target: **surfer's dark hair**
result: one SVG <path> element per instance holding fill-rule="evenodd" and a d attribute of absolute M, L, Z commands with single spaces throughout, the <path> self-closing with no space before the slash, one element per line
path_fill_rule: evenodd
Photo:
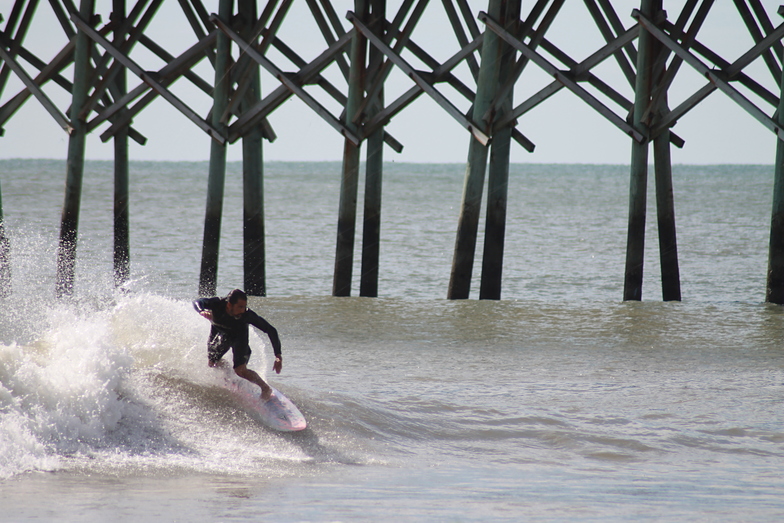
<path fill-rule="evenodd" d="M 234 304 L 241 300 L 243 301 L 247 301 L 247 296 L 245 292 L 239 289 L 234 289 L 227 295 L 227 299 L 229 303 Z"/>

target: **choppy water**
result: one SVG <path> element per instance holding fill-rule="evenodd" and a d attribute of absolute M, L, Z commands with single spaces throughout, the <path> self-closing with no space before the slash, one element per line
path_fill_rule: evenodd
<path fill-rule="evenodd" d="M 621 303 L 628 169 L 614 166 L 515 166 L 512 175 L 504 301 L 445 301 L 463 166 L 390 165 L 386 173 L 380 299 L 330 297 L 338 179 L 338 164 L 272 164 L 266 169 L 269 298 L 251 300 L 251 306 L 280 329 L 286 364 L 282 375 L 270 376 L 270 351 L 265 338 L 254 336 L 252 364 L 299 405 L 311 424 L 303 434 L 279 434 L 262 427 L 221 385 L 221 376 L 204 365 L 208 325 L 189 306 L 197 285 L 206 168 L 204 164 L 134 164 L 131 210 L 133 280 L 124 293 L 111 291 L 111 166 L 91 162 L 85 184 L 75 301 L 61 304 L 54 300 L 54 261 L 64 166 L 59 162 L 0 162 L 4 210 L 13 248 L 14 294 L 0 310 L 0 520 L 45 519 L 63 521 L 149 520 L 318 521 L 483 521 L 487 520 L 618 521 L 770 521 L 784 518 L 784 418 L 781 407 L 784 388 L 784 308 L 763 304 L 772 170 L 766 167 L 675 167 L 675 189 L 684 302 L 659 303 L 654 217 L 650 221 L 644 303 Z M 242 283 L 238 165 L 233 167 L 228 186 L 219 286 L 221 292 Z"/>

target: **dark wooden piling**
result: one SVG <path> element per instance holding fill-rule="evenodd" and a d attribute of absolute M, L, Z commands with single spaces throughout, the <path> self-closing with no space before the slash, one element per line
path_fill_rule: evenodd
<path fill-rule="evenodd" d="M 227 144 L 212 138 L 211 145 L 209 167 L 207 202 L 206 206 L 199 290 L 199 296 L 212 296 L 216 293 L 220 237 L 225 181 Z M 211 119 L 211 126 L 225 136 L 227 125 L 221 120 L 229 101 L 230 81 L 229 68 L 231 39 L 223 32 L 219 32 L 216 39 L 215 81 Z M 233 14 L 233 0 L 221 0 L 219 6 L 219 16 L 221 20 L 229 22 Z"/>
<path fill-rule="evenodd" d="M 277 34 L 293 0 L 267 2 L 259 18 L 255 0 L 241 0 L 235 17 L 234 0 L 220 0 L 219 16 L 211 17 L 201 0 L 178 2 L 199 41 L 175 58 L 144 33 L 163 0 L 140 1 L 126 14 L 126 0 L 112 0 L 112 22 L 98 27 L 94 0 L 82 0 L 77 14 L 71 0 L 48 2 L 68 41 L 48 64 L 22 45 L 40 3 L 36 0 L 16 0 L 0 37 L 0 95 L 14 73 L 25 88 L 0 107 L 0 130 L 28 99 L 34 98 L 69 135 L 66 186 L 57 258 L 57 296 L 72 295 L 87 132 L 109 122 L 100 139 L 115 138 L 114 274 L 117 287 L 128 281 L 130 269 L 128 213 L 128 138 L 144 144 L 146 138 L 130 125 L 132 118 L 159 96 L 212 137 L 199 295 L 215 294 L 226 166 L 226 143 L 243 139 L 243 211 L 245 288 L 253 295 L 266 295 L 263 165 L 262 138 L 275 139 L 267 117 L 294 95 L 345 137 L 333 287 L 334 296 L 351 295 L 361 143 L 368 140 L 360 296 L 378 296 L 383 142 L 400 152 L 403 146 L 384 127 L 420 95 L 427 95 L 472 135 L 448 292 L 449 299 L 469 297 L 485 179 L 487 175 L 488 197 L 479 299 L 500 299 L 503 267 L 510 137 L 531 153 L 535 144 L 517 129 L 518 119 L 562 89 L 568 90 L 632 139 L 624 300 L 642 299 L 649 143 L 653 141 L 663 300 L 681 299 L 676 236 L 670 147 L 685 144 L 671 127 L 715 90 L 721 91 L 779 138 L 784 138 L 784 97 L 769 90 L 743 70 L 751 63 L 763 63 L 776 81 L 782 82 L 783 24 L 775 27 L 759 0 L 738 0 L 734 3 L 755 44 L 732 63 L 727 62 L 700 41 L 698 32 L 715 2 L 688 0 L 674 24 L 669 21 L 661 0 L 641 0 L 641 9 L 631 11 L 638 23 L 627 28 L 609 0 L 585 0 L 585 6 L 606 44 L 580 62 L 544 37 L 566 0 L 537 0 L 522 21 L 520 0 L 489 0 L 488 13 L 474 14 L 465 0 L 443 0 L 442 5 L 461 48 L 442 64 L 430 54 L 414 31 L 425 9 L 434 5 L 426 0 L 405 0 L 391 22 L 385 22 L 385 0 L 355 0 L 355 11 L 346 15 L 354 27 L 347 32 L 330 0 L 307 0 L 307 4 L 329 47 L 309 63 Z M 784 146 L 778 142 L 766 298 L 772 303 L 784 303 Z M 691 67 L 708 82 L 671 110 L 666 95 L 682 63 Z M 510 94 L 529 62 L 554 78 L 552 82 L 514 108 Z M 179 99 L 167 86 L 184 77 L 214 100 L 209 122 Z M 597 66 L 612 56 L 635 93 L 633 102 L 602 78 Z M 384 82 L 394 67 L 416 84 L 385 107 Z M 9 257 L 0 204 L 0 295 L 10 288 Z M 138 42 L 168 63 L 158 71 L 148 71 L 130 56 Z M 42 88 L 51 81 L 71 94 L 69 117 Z M 349 83 L 347 93 L 321 74 L 334 61 Z M 215 85 L 203 80 L 193 68 L 205 55 L 215 68 Z M 337 117 L 310 92 L 320 88 L 346 110 Z M 261 96 L 259 65 L 281 84 L 265 98 Z M 444 84 L 473 104 L 468 115 L 438 89 Z M 451 72 L 464 61 L 477 85 L 475 90 Z M 771 107 L 770 111 L 760 109 L 737 88 L 738 83 Z M 128 93 L 126 70 L 142 81 Z M 520 54 L 515 63 L 503 60 L 506 47 Z M 297 68 L 289 71 L 278 65 L 279 53 Z M 240 51 L 234 65 L 231 56 L 232 40 Z M 73 64 L 73 83 L 61 73 Z M 409 64 L 406 53 L 415 56 L 422 66 Z M 40 72 L 32 77 L 20 59 Z M 474 54 L 481 45 L 481 66 Z M 348 61 L 344 55 L 350 41 L 352 48 Z M 486 25 L 481 34 L 476 19 Z M 241 36 L 232 28 L 242 24 Z"/>
<path fill-rule="evenodd" d="M 501 296 L 507 208 L 509 166 L 511 147 L 512 127 L 508 126 L 495 132 L 491 146 L 488 174 L 488 190 L 484 245 L 479 298 L 499 300 Z M 514 50 L 505 43 L 501 43 L 501 63 L 499 73 L 499 84 L 504 85 L 514 73 Z M 518 0 L 505 3 L 501 21 L 509 32 L 514 33 L 519 20 L 522 1 Z M 511 113 L 513 106 L 513 93 L 511 89 L 504 95 L 504 100 L 499 109 L 498 117 L 502 117 Z"/>
<path fill-rule="evenodd" d="M 379 273 L 383 164 L 384 128 L 382 125 L 367 138 L 367 151 L 363 224 L 363 233 L 360 284 L 359 295 L 366 297 L 377 297 Z M 384 38 L 384 25 L 386 6 L 386 0 L 370 0 L 371 9 L 369 27 L 379 37 Z M 380 75 L 383 62 L 383 53 L 374 46 L 370 46 L 368 61 L 368 78 L 373 79 Z M 383 87 L 379 87 L 375 98 L 367 104 L 368 117 L 372 117 L 383 109 Z"/>
<path fill-rule="evenodd" d="M 777 135 L 776 157 L 774 171 L 774 181 L 769 248 L 766 295 L 766 302 L 784 305 L 784 143 L 781 135 Z M 777 123 L 784 128 L 784 73 L 781 82 L 781 95 L 778 107 L 777 116 Z"/>
<path fill-rule="evenodd" d="M 71 129 L 69 138 L 65 195 L 62 213 L 60 237 L 57 258 L 57 269 L 56 292 L 58 297 L 72 296 L 73 290 L 80 205 L 84 167 L 87 126 L 85 121 L 80 117 L 81 109 L 86 101 L 90 82 L 90 54 L 92 45 L 86 33 L 81 29 L 77 32 L 74 53 L 74 77 L 70 117 L 71 121 Z M 84 20 L 91 20 L 94 12 L 94 0 L 81 0 L 79 15 Z"/>
<path fill-rule="evenodd" d="M 473 136 L 470 140 L 461 209 L 459 218 L 449 286 L 447 295 L 448 299 L 467 299 L 469 295 L 476 247 L 477 235 L 488 154 L 488 147 Z M 485 29 L 482 56 L 478 79 L 475 101 L 472 110 L 473 120 L 479 123 L 492 104 L 499 81 L 499 74 L 501 59 L 501 42 L 495 32 Z M 500 0 L 489 0 L 488 15 L 495 20 L 501 20 L 504 1 Z"/>
<path fill-rule="evenodd" d="M 0 189 L 0 298 L 11 296 L 11 285 L 12 287 L 11 277 L 10 244 L 5 232 L 4 218 L 2 200 L 2 192 Z"/>
<path fill-rule="evenodd" d="M 114 137 L 114 279 L 116 287 L 121 287 L 130 279 L 129 215 L 129 133 L 128 128 L 126 124 Z M 126 0 L 113 0 L 113 11 L 112 15 L 116 24 L 120 25 L 126 20 Z M 115 80 L 116 93 L 123 96 L 127 91 L 126 69 L 121 67 L 116 73 Z M 127 37 L 120 32 L 114 34 L 114 43 L 119 49 L 124 43 Z"/>
<path fill-rule="evenodd" d="M 333 279 L 333 296 L 350 296 L 353 264 L 358 186 L 360 163 L 360 145 L 351 140 L 347 137 L 345 141 L 339 204 L 336 250 Z M 367 39 L 358 31 L 351 41 L 351 63 L 349 73 L 348 95 L 346 105 L 346 128 L 356 135 L 356 125 L 353 121 L 353 117 L 357 112 L 363 101 L 365 78 L 365 63 Z M 362 22 L 367 22 L 367 0 L 355 0 L 355 14 Z"/>
<path fill-rule="evenodd" d="M 266 296 L 266 281 L 265 228 L 264 205 L 262 124 L 257 124 L 242 138 L 243 150 L 243 196 L 244 283 L 246 292 L 253 296 Z M 244 39 L 255 46 L 258 42 L 253 30 L 257 16 L 256 0 L 239 0 L 238 11 L 244 23 L 241 33 Z M 242 110 L 248 110 L 261 99 L 261 87 L 259 67 L 255 62 L 251 65 L 252 69 L 248 72 L 249 86 L 241 103 Z"/>
<path fill-rule="evenodd" d="M 647 197 L 648 141 L 639 142 L 633 139 L 632 145 L 629 199 L 629 211 L 624 289 L 624 300 L 642 300 L 644 249 Z M 637 72 L 635 86 L 635 99 L 633 115 L 633 128 L 642 133 L 647 127 L 644 118 L 651 95 L 653 37 L 644 29 L 640 31 L 637 58 Z M 653 18 L 656 0 L 642 0 L 640 12 L 647 17 Z"/>
<path fill-rule="evenodd" d="M 670 133 L 668 128 L 655 138 L 653 145 L 658 227 L 661 271 L 662 301 L 681 301 L 681 292 L 676 233 L 675 211 L 673 190 L 671 156 Z M 666 110 L 666 97 L 662 99 L 663 106 Z"/>

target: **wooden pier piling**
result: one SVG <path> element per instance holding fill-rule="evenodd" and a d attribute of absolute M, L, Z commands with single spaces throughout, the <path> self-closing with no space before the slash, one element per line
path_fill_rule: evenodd
<path fill-rule="evenodd" d="M 90 52 L 92 44 L 84 30 L 79 30 L 76 35 L 74 54 L 74 75 L 70 119 L 71 130 L 69 138 L 65 194 L 61 223 L 61 227 L 57 261 L 56 293 L 59 298 L 72 296 L 75 271 L 77 236 L 83 179 L 87 125 L 84 119 L 80 116 L 82 108 L 87 100 L 90 83 Z M 91 20 L 94 12 L 94 0 L 81 0 L 79 15 L 82 20 Z"/>
<path fill-rule="evenodd" d="M 648 155 L 649 149 L 647 140 L 638 141 L 633 140 L 632 144 L 630 185 L 629 196 L 629 210 L 624 288 L 623 300 L 642 300 L 644 248 L 647 199 Z M 638 41 L 633 126 L 641 134 L 646 135 L 648 126 L 644 119 L 651 97 L 651 91 L 653 56 L 653 39 L 646 30 L 641 30 Z M 651 19 L 656 9 L 657 0 L 642 0 L 640 12 Z"/>
<path fill-rule="evenodd" d="M 399 153 L 403 146 L 386 131 L 391 120 L 421 95 L 425 94 L 471 135 L 447 297 L 457 299 L 469 298 L 485 182 L 488 187 L 479 299 L 501 299 L 511 141 L 533 153 L 535 144 L 518 130 L 518 120 L 561 90 L 569 91 L 631 139 L 629 206 L 623 300 L 642 300 L 649 153 L 652 141 L 663 300 L 681 300 L 670 146 L 683 147 L 685 141 L 671 129 L 710 94 L 719 90 L 775 135 L 778 141 L 768 264 L 767 301 L 784 304 L 784 80 L 784 24 L 774 25 L 759 0 L 737 0 L 733 3 L 754 44 L 731 63 L 700 41 L 700 30 L 715 2 L 688 0 L 672 22 L 662 0 L 643 0 L 627 19 L 609 0 L 584 0 L 589 18 L 606 43 L 583 58 L 572 58 L 545 34 L 570 3 L 565 0 L 537 0 L 523 19 L 521 0 L 489 0 L 487 13 L 475 13 L 465 0 L 443 0 L 440 5 L 459 46 L 443 64 L 430 54 L 417 27 L 424 12 L 440 7 L 427 0 L 404 0 L 390 22 L 386 17 L 386 0 L 357 0 L 343 22 L 330 0 L 305 0 L 313 21 L 324 36 L 327 48 L 308 62 L 278 34 L 293 0 L 236 0 L 219 0 L 219 15 L 211 15 L 202 0 L 184 0 L 178 3 L 197 40 L 178 56 L 171 55 L 146 32 L 163 0 L 137 0 L 126 14 L 127 0 L 113 0 L 108 23 L 95 14 L 95 0 L 80 0 L 78 12 L 72 1 L 53 0 L 48 3 L 66 38 L 48 64 L 25 47 L 24 39 L 44 1 L 15 0 L 0 38 L 0 98 L 12 73 L 25 87 L 0 106 L 0 130 L 28 99 L 34 98 L 69 136 L 65 192 L 57 257 L 56 295 L 72 295 L 87 133 L 108 122 L 100 139 L 114 138 L 114 284 L 121 288 L 130 278 L 129 217 L 129 138 L 143 145 L 147 139 L 131 126 L 132 119 L 159 96 L 212 138 L 198 294 L 215 295 L 228 145 L 243 140 L 243 259 L 245 288 L 250 295 L 266 295 L 263 140 L 276 138 L 267 117 L 294 95 L 345 138 L 332 291 L 334 296 L 350 296 L 354 260 L 361 145 L 367 146 L 359 295 L 379 296 L 384 142 Z M 708 81 L 671 110 L 667 92 L 684 64 Z M 211 115 L 202 117 L 169 89 L 170 84 L 184 78 L 212 98 Z M 553 78 L 550 83 L 516 106 L 512 96 L 529 63 Z M 631 101 L 597 70 L 600 63 L 611 59 L 635 94 Z M 0 295 L 10 288 L 9 250 L 0 207 Z M 415 85 L 389 103 L 385 100 L 385 82 L 394 67 Z M 753 62 L 764 64 L 779 85 L 773 92 L 743 69 Z M 131 57 L 137 42 L 166 63 L 152 72 Z M 70 110 L 62 111 L 46 91 L 55 84 L 70 93 Z M 214 68 L 214 84 L 201 78 L 194 66 L 206 56 Z M 343 114 L 333 115 L 313 93 L 318 90 L 341 106 Z M 262 97 L 260 67 L 280 83 Z M 468 102 L 459 107 L 439 88 L 442 83 Z M 324 72 L 333 62 L 347 82 L 335 81 Z M 762 111 L 737 86 L 772 107 Z M 127 71 L 141 81 L 129 92 Z M 295 70 L 276 64 L 285 59 Z M 73 70 L 73 82 L 62 71 Z"/>
<path fill-rule="evenodd" d="M 9 297 L 12 289 L 11 274 L 10 243 L 6 235 L 5 229 L 2 199 L 2 191 L 0 187 L 0 298 Z"/>
<path fill-rule="evenodd" d="M 348 137 L 344 141 L 344 150 L 338 216 L 336 250 L 333 279 L 333 296 L 350 296 L 353 266 L 356 220 L 358 185 L 360 166 L 360 145 Z M 367 41 L 363 34 L 356 32 L 352 40 L 350 54 L 351 62 L 348 81 L 348 93 L 345 112 L 345 126 L 352 133 L 356 134 L 357 127 L 353 120 L 362 103 L 364 96 L 366 68 L 365 64 Z M 355 14 L 361 21 L 366 23 L 368 19 L 368 0 L 354 0 Z"/>
<path fill-rule="evenodd" d="M 779 134 L 777 141 L 774 175 L 773 200 L 772 206 L 767 275 L 766 302 L 784 305 L 784 142 Z M 781 94 L 777 114 L 777 123 L 784 128 L 784 72 L 781 81 Z"/>
<path fill-rule="evenodd" d="M 207 195 L 200 278 L 198 292 L 200 296 L 214 296 L 216 292 L 221 225 L 225 184 L 227 148 L 226 143 L 212 138 L 211 143 Z M 215 61 L 215 79 L 211 117 L 211 126 L 224 137 L 227 133 L 227 125 L 221 120 L 229 102 L 230 84 L 229 68 L 231 40 L 225 33 L 221 32 L 217 35 Z M 233 14 L 233 0 L 220 0 L 219 9 L 219 18 L 224 21 L 230 20 Z"/>
<path fill-rule="evenodd" d="M 505 241 L 510 156 L 511 150 L 512 128 L 508 126 L 496 131 L 491 146 L 488 173 L 488 189 L 483 256 L 479 299 L 501 300 L 504 249 Z M 515 50 L 504 42 L 500 42 L 500 56 L 499 85 L 507 85 L 514 75 L 515 63 Z M 513 33 L 517 32 L 521 6 L 521 1 L 509 1 L 504 4 L 500 21 L 505 24 L 505 29 Z M 498 118 L 510 114 L 513 108 L 513 90 L 509 90 L 498 93 L 504 97 L 500 104 Z"/>
<path fill-rule="evenodd" d="M 470 140 L 460 215 L 458 223 L 451 275 L 447 295 L 448 299 L 465 299 L 469 298 L 476 246 L 478 229 L 488 156 L 488 144 L 480 142 L 473 135 Z M 494 32 L 486 29 L 482 49 L 482 59 L 478 75 L 476 95 L 472 110 L 472 120 L 491 128 L 493 121 L 487 122 L 484 118 L 494 99 L 499 82 L 500 65 L 503 57 L 501 41 Z M 503 18 L 505 0 L 489 0 L 488 15 L 497 21 Z"/>
<path fill-rule="evenodd" d="M 661 273 L 662 301 L 681 301 L 680 277 L 676 233 L 675 212 L 672 177 L 670 134 L 669 130 L 665 130 L 654 139 L 653 145 L 657 212 Z M 666 98 L 662 102 L 666 108 Z"/>
<path fill-rule="evenodd" d="M 128 125 L 124 125 L 114 137 L 114 279 L 116 287 L 122 287 L 130 279 L 129 196 L 129 148 Z M 113 20 L 117 25 L 122 25 L 126 18 L 126 0 L 113 0 Z M 116 72 L 115 85 L 117 95 L 121 96 L 126 94 L 127 90 L 126 71 L 123 67 Z M 118 31 L 115 35 L 113 44 L 119 48 L 127 41 L 125 35 Z"/>
<path fill-rule="evenodd" d="M 377 297 L 379 273 L 383 166 L 384 128 L 382 125 L 367 138 L 367 146 L 364 209 L 360 284 L 359 295 L 366 297 Z M 386 7 L 386 0 L 370 0 L 370 18 L 368 26 L 379 37 L 384 38 Z M 374 46 L 370 46 L 368 57 L 368 69 L 367 78 L 375 80 L 381 76 L 384 55 Z M 383 84 L 378 89 L 374 99 L 367 104 L 368 119 L 374 116 L 383 109 Z M 373 96 L 372 92 L 367 96 Z"/>
<path fill-rule="evenodd" d="M 244 261 L 244 288 L 246 293 L 253 296 L 266 296 L 266 267 L 263 164 L 262 124 L 257 124 L 242 138 L 243 156 L 243 237 Z M 243 23 L 241 34 L 245 40 L 253 45 L 258 45 L 258 35 L 253 34 L 257 13 L 256 0 L 239 0 L 238 11 Z M 241 103 L 242 111 L 248 111 L 261 100 L 261 85 L 259 65 L 253 62 L 248 66 L 252 69 L 247 71 L 249 86 Z"/>

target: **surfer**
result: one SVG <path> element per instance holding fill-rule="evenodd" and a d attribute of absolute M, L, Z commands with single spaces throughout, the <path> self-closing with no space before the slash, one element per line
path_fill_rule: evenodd
<path fill-rule="evenodd" d="M 248 324 L 253 325 L 268 335 L 275 355 L 273 370 L 279 374 L 282 369 L 281 343 L 276 329 L 268 322 L 247 307 L 247 295 L 243 290 L 234 289 L 225 297 L 201 298 L 192 303 L 198 313 L 212 322 L 208 343 L 208 363 L 210 367 L 215 367 L 230 347 L 233 351 L 233 368 L 237 375 L 259 386 L 262 391 L 262 399 L 268 400 L 273 389 L 254 371 L 246 367 L 251 355 L 248 339 Z"/>

